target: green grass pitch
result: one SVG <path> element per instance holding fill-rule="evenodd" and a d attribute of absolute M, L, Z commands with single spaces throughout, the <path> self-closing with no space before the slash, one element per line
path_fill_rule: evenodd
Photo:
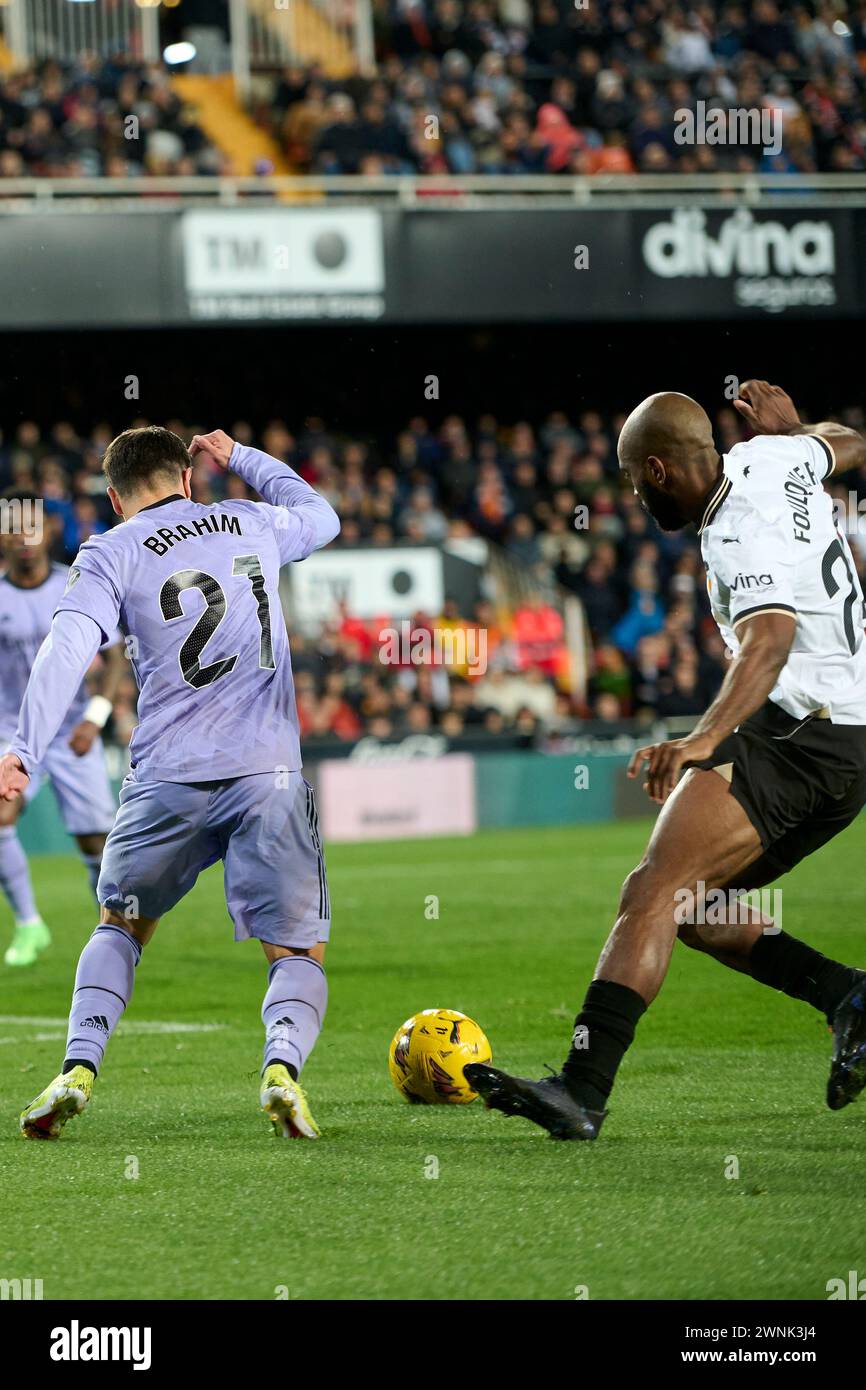
<path fill-rule="evenodd" d="M 303 1077 L 325 1137 L 317 1144 L 275 1141 L 256 1105 L 265 961 L 257 944 L 233 945 L 217 867 L 162 925 L 141 964 L 128 1024 L 113 1041 L 89 1111 L 55 1144 L 24 1143 L 17 1135 L 17 1112 L 59 1070 L 74 961 L 95 920 L 83 871 L 73 857 L 33 861 L 39 902 L 55 933 L 55 946 L 34 971 L 0 969 L 0 1278 L 42 1278 L 45 1298 L 270 1299 L 416 1299 L 572 1299 L 583 1285 L 591 1298 L 823 1299 L 828 1279 L 866 1272 L 863 1163 L 866 1152 L 866 1103 L 832 1115 L 823 1104 L 830 1035 L 817 1013 L 678 946 L 666 984 L 623 1067 L 603 1136 L 597 1144 L 557 1144 L 526 1123 L 471 1107 L 408 1107 L 397 1098 L 387 1074 L 387 1044 L 402 1019 L 423 1007 L 455 1007 L 476 1017 L 491 1038 L 495 1061 L 529 1075 L 561 1063 L 576 1008 L 612 918 L 619 883 L 642 851 L 648 822 L 597 827 L 486 832 L 468 839 L 330 848 L 329 863 L 335 922 L 329 964 L 331 1003 L 326 1027 Z M 784 927 L 843 959 L 866 963 L 863 880 L 864 821 L 783 880 Z M 439 922 L 425 920 L 425 898 L 439 896 Z"/>

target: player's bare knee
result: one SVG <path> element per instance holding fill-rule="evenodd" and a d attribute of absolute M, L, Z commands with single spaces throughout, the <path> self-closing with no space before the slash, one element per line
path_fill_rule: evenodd
<path fill-rule="evenodd" d="M 305 956 L 315 960 L 320 964 L 323 964 L 325 948 L 325 943 L 318 943 L 311 948 L 299 947 L 289 947 L 263 941 L 261 944 L 268 963 L 273 964 L 277 959 L 294 956 Z"/>
<path fill-rule="evenodd" d="M 287 947 L 268 942 L 262 941 L 261 944 L 265 955 L 269 963 L 273 963 L 275 960 L 296 955 L 306 955 L 310 952 L 303 948 L 297 948 Z"/>
<path fill-rule="evenodd" d="M 76 835 L 77 843 L 82 853 L 89 856 L 100 856 L 103 852 L 107 838 L 105 834 Z"/>
<path fill-rule="evenodd" d="M 736 936 L 737 928 L 735 924 L 726 922 L 715 924 L 701 923 L 694 928 L 698 941 L 698 948 L 713 951 L 723 950 L 732 943 Z"/>
<path fill-rule="evenodd" d="M 699 930 L 697 926 L 693 924 L 682 924 L 678 927 L 677 936 L 679 941 L 691 949 L 701 950 L 705 947 Z"/>
<path fill-rule="evenodd" d="M 619 916 L 633 916 L 656 910 L 670 894 L 670 887 L 664 883 L 663 878 L 649 860 L 644 859 L 632 870 L 623 883 L 620 895 Z"/>
<path fill-rule="evenodd" d="M 633 911 L 638 904 L 645 866 L 643 862 L 628 874 L 621 887 L 618 908 L 618 916 L 626 915 Z"/>
<path fill-rule="evenodd" d="M 132 918 L 117 910 L 104 906 L 101 910 L 101 925 L 112 925 L 125 931 L 137 941 L 142 946 L 146 945 L 151 938 L 158 924 L 158 919 Z"/>

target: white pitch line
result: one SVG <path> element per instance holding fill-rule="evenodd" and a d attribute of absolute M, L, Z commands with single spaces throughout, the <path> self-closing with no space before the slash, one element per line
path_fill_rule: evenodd
<path fill-rule="evenodd" d="M 28 1042 L 44 1042 L 48 1041 L 53 1042 L 63 1041 L 66 1037 L 66 1032 L 38 1033 L 24 1039 L 20 1036 L 0 1037 L 0 1046 L 12 1044 L 21 1044 L 25 1040 Z"/>
<path fill-rule="evenodd" d="M 133 1021 L 120 1022 L 119 1030 L 127 1033 L 152 1034 L 193 1034 L 208 1033 L 224 1030 L 227 1025 L 219 1023 L 193 1023 L 169 1021 Z M 65 1018 L 33 1016 L 0 1015 L 0 1024 L 9 1026 L 61 1028 L 65 1030 L 69 1021 Z M 3 1038 L 2 1043 L 18 1040 Z"/>

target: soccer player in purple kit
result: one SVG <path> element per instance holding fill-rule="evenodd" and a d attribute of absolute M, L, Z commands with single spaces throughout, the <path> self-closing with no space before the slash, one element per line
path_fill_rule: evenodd
<path fill-rule="evenodd" d="M 102 667 L 94 679 L 94 692 L 90 698 L 82 679 L 75 685 L 66 715 L 52 741 L 45 745 L 38 769 L 34 766 L 25 797 L 12 802 L 0 801 L 0 886 L 12 909 L 15 920 L 14 937 L 3 955 L 6 965 L 19 968 L 33 965 L 52 939 L 36 905 L 28 862 L 17 832 L 18 815 L 37 793 L 44 775 L 49 778 L 66 829 L 76 840 L 95 895 L 105 838 L 113 823 L 116 808 L 106 769 L 100 733 L 110 715 L 113 698 L 125 665 L 120 632 L 107 635 Z M 0 749 L 5 749 L 13 738 L 29 674 L 67 583 L 68 569 L 51 561 L 52 520 L 44 515 L 41 524 L 6 530 L 0 538 L 0 678 Z M 21 515 L 40 506 L 36 495 L 12 488 L 2 496 L 9 513 L 16 503 Z"/>
<path fill-rule="evenodd" d="M 139 718 L 117 819 L 106 844 L 98 889 L 102 918 L 79 957 L 63 1070 L 24 1111 L 19 1122 L 26 1138 L 57 1138 L 65 1122 L 87 1105 L 106 1046 L 132 994 L 136 966 L 160 919 L 191 890 L 200 871 L 220 859 L 224 862 L 226 899 L 236 939 L 259 938 L 270 968 L 261 1016 L 266 1030 L 260 1100 L 278 1135 L 316 1139 L 319 1133 L 298 1077 L 321 1029 L 328 999 L 323 957 L 330 928 L 330 902 L 313 792 L 304 780 L 288 638 L 278 595 L 279 569 L 329 543 L 340 531 L 339 519 L 329 504 L 292 469 L 259 451 L 236 444 L 222 430 L 194 438 L 189 449 L 166 428 L 129 429 L 109 445 L 103 462 L 111 504 L 124 523 L 81 547 L 46 641 L 36 659 L 10 750 L 0 761 L 0 800 L 20 794 L 67 711 L 68 698 L 105 636 L 120 624 L 140 689 Z M 242 478 L 263 500 L 200 504 L 190 500 L 191 458 L 201 451 Z"/>

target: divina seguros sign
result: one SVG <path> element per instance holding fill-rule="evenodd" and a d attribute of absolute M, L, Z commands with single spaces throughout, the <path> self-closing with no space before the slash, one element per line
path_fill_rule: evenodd
<path fill-rule="evenodd" d="M 835 230 L 829 219 L 804 217 L 784 221 L 775 216 L 757 217 L 746 207 L 722 217 L 713 230 L 708 214 L 699 207 L 677 208 L 670 216 L 653 223 L 642 237 L 643 264 L 650 273 L 663 279 L 713 279 L 731 282 L 736 304 L 776 312 L 793 306 L 828 307 L 837 303 Z"/>

